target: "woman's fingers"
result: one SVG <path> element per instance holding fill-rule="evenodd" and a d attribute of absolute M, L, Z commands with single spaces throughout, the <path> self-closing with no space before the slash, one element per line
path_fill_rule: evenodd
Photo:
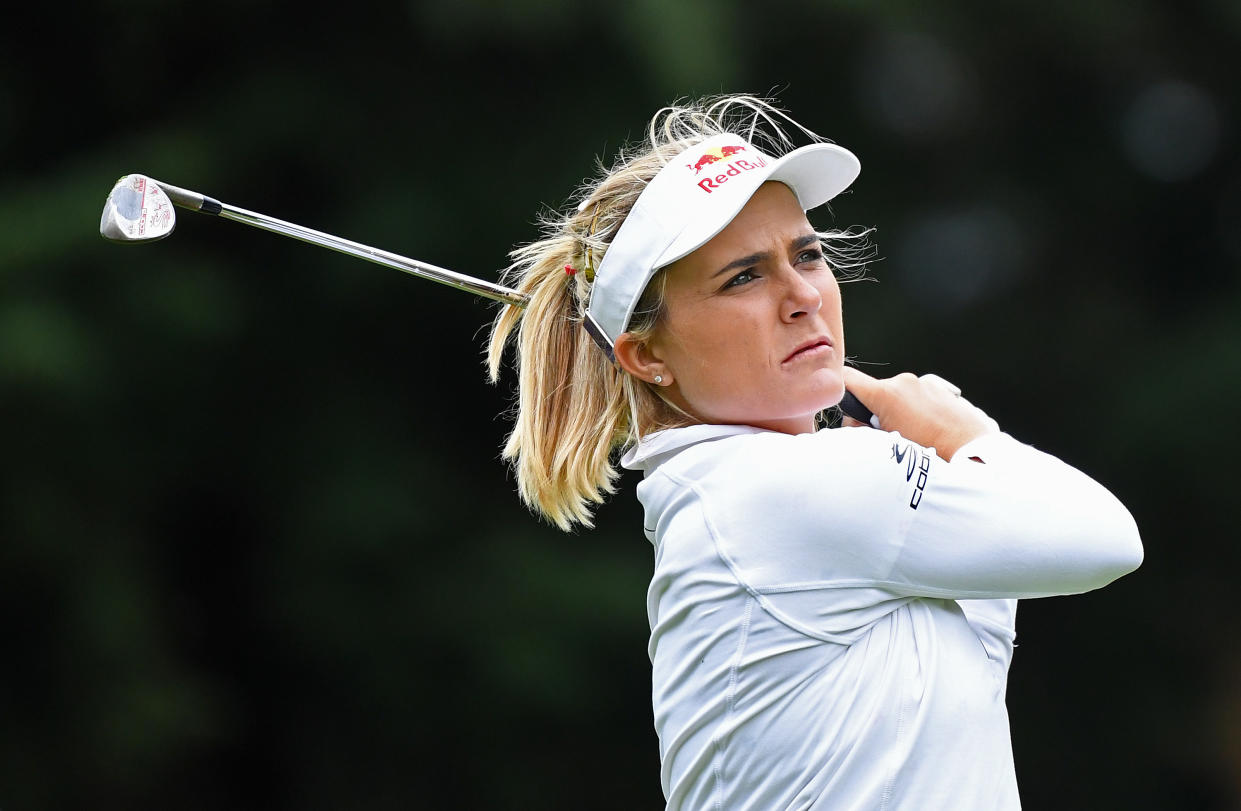
<path fill-rule="evenodd" d="M 961 389 L 938 375 L 931 373 L 920 375 L 919 379 L 923 381 L 933 382 L 944 387 L 955 396 L 961 396 Z"/>
<path fill-rule="evenodd" d="M 871 392 L 882 382 L 875 378 L 850 366 L 843 366 L 843 373 L 844 382 L 847 390 L 853 392 L 865 405 L 867 402 L 867 393 Z"/>

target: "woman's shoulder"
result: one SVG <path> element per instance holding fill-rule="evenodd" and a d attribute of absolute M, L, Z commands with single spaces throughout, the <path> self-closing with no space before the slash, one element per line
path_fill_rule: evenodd
<path fill-rule="evenodd" d="M 638 494 L 647 510 L 648 527 L 661 527 L 661 538 L 709 538 L 713 549 L 726 557 L 748 582 L 764 586 L 792 581 L 803 575 L 816 582 L 834 579 L 843 571 L 861 572 L 870 578 L 890 564 L 895 540 L 901 535 L 895 528 L 906 517 L 900 508 L 910 501 L 906 491 L 915 485 L 906 477 L 907 464 L 916 447 L 898 435 L 865 428 L 824 429 L 814 434 L 792 435 L 769 432 L 739 433 L 688 446 L 662 464 L 639 485 Z M 852 569 L 846 564 L 855 559 L 868 562 Z M 835 557 L 823 558 L 823 551 L 830 547 Z"/>

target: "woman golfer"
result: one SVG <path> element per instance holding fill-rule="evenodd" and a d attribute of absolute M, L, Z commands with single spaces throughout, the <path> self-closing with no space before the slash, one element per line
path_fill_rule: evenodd
<path fill-rule="evenodd" d="M 881 381 L 846 366 L 837 259 L 852 235 L 816 231 L 805 215 L 849 187 L 860 171 L 853 153 L 819 140 L 791 151 L 778 110 L 753 97 L 730 97 L 663 109 L 651 123 L 648 140 L 581 192 L 577 208 L 547 224 L 544 239 L 515 251 L 510 280 L 531 299 L 524 311 L 509 306 L 498 315 L 489 346 L 493 380 L 510 337 L 515 340 L 519 380 L 517 420 L 504 454 L 515 463 L 521 496 L 529 506 L 563 529 L 592 523 L 590 508 L 614 489 L 613 453 L 624 450 L 621 465 L 645 473 L 637 490 L 655 557 L 648 601 L 654 718 L 659 737 L 663 788 L 669 809 L 1011 809 L 1020 807 L 1004 699 L 1017 599 L 1079 593 L 1098 588 L 1137 568 L 1144 554 L 1130 513 L 1106 489 L 1075 469 L 1000 432 L 997 423 L 939 378 L 904 374 Z M 817 430 L 816 415 L 840 402 L 847 388 L 876 415 L 878 426 Z"/>

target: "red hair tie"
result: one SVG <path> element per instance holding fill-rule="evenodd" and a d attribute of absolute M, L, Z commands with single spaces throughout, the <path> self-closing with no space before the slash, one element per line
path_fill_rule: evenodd
<path fill-rule="evenodd" d="M 567 275 L 572 276 L 576 274 L 577 270 L 573 268 L 573 267 L 569 265 L 565 265 L 564 269 Z"/>

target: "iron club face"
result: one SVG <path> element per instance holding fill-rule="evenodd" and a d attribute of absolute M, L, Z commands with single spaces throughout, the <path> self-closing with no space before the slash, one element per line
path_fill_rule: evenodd
<path fill-rule="evenodd" d="M 121 243 L 148 242 L 161 239 L 169 235 L 175 227 L 175 214 L 173 204 L 163 189 L 152 179 L 140 174 L 129 174 L 120 178 L 107 196 L 100 220 L 100 234 L 108 240 Z"/>

